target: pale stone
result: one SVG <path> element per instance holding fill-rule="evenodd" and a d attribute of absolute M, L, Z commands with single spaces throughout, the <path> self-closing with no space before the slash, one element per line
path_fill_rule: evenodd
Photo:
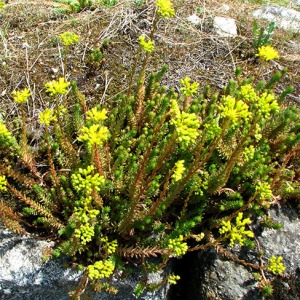
<path fill-rule="evenodd" d="M 192 15 L 187 18 L 187 19 L 189 22 L 196 26 L 201 24 L 201 19 L 195 14 Z"/>
<path fill-rule="evenodd" d="M 237 29 L 236 25 L 235 20 L 231 18 L 220 17 L 216 17 L 215 16 L 213 25 L 215 29 L 217 34 L 223 37 L 233 37 L 237 36 Z"/>

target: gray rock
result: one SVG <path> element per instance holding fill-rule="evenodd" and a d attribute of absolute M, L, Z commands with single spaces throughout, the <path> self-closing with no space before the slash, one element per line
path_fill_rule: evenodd
<path fill-rule="evenodd" d="M 187 22 L 188 21 L 194 25 L 196 26 L 201 25 L 201 19 L 195 14 L 192 15 L 187 18 Z"/>
<path fill-rule="evenodd" d="M 234 19 L 230 18 L 220 17 L 216 16 L 214 19 L 213 25 L 217 34 L 222 37 L 233 37 L 237 36 L 237 29 L 236 24 Z"/>
<path fill-rule="evenodd" d="M 264 6 L 260 7 L 253 12 L 253 17 L 258 19 L 262 18 L 267 20 L 270 22 L 274 21 L 276 26 L 277 27 L 285 30 L 289 30 L 293 32 L 298 32 L 300 28 L 300 12 L 297 11 L 293 9 L 289 9 L 281 6 L 274 5 L 272 6 Z"/>
<path fill-rule="evenodd" d="M 0 227 L 0 300 L 7 300 L 67 300 L 69 292 L 75 289 L 82 276 L 81 272 L 62 267 L 67 259 L 61 259 L 49 260 L 43 263 L 42 256 L 43 249 L 53 246 L 54 243 L 38 240 L 28 236 L 22 236 L 16 235 Z M 116 295 L 110 295 L 104 292 L 96 294 L 91 292 L 92 299 L 111 300 L 126 300 L 137 299 L 133 294 L 133 290 L 142 275 L 137 268 L 134 268 L 133 273 L 124 280 L 113 279 L 113 284 L 120 292 Z M 166 285 L 159 290 L 153 293 L 145 293 L 138 299 L 151 300 L 165 300 L 170 285 Z M 161 273 L 152 273 L 149 277 L 149 283 L 159 283 L 165 274 Z M 170 266 L 169 264 L 164 272 L 170 272 Z"/>
<path fill-rule="evenodd" d="M 295 4 L 300 6 L 300 0 L 293 0 L 293 1 Z"/>
<path fill-rule="evenodd" d="M 62 261 L 53 260 L 46 262 L 42 262 L 42 252 L 45 247 L 53 245 L 51 243 L 34 239 L 27 236 L 18 236 L 6 230 L 1 229 L 0 236 L 0 295 L 1 299 L 12 299 L 16 300 L 27 299 L 32 299 L 33 295 L 35 300 L 44 299 L 54 299 L 53 297 L 57 297 L 56 299 L 68 299 L 68 292 L 76 287 L 75 283 L 80 279 L 80 273 L 62 267 Z"/>
<path fill-rule="evenodd" d="M 226 4 L 222 4 L 219 9 L 219 11 L 224 12 L 229 12 L 230 10 L 230 6 Z"/>

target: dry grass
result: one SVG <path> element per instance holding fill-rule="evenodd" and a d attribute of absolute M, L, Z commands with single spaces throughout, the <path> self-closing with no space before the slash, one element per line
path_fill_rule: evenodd
<path fill-rule="evenodd" d="M 153 18 L 153 2 L 149 1 L 148 5 L 142 6 L 131 5 L 127 1 L 119 2 L 116 6 L 109 8 L 97 7 L 93 10 L 86 9 L 79 13 L 60 14 L 57 8 L 65 8 L 65 5 L 53 2 L 11 0 L 1 14 L 0 39 L 1 59 L 0 96 L 0 114 L 5 119 L 18 114 L 17 107 L 13 102 L 11 94 L 14 90 L 27 87 L 31 90 L 34 99 L 28 103 L 29 118 L 35 120 L 40 110 L 48 105 L 48 101 L 43 92 L 45 82 L 62 76 L 62 48 L 59 42 L 58 35 L 66 31 L 70 31 L 81 36 L 80 42 L 69 51 L 67 79 L 77 81 L 80 88 L 91 104 L 109 101 L 117 94 L 125 90 L 128 83 L 128 75 L 135 57 L 138 35 L 149 34 Z M 185 1 L 174 1 L 177 15 L 174 19 L 160 21 L 155 39 L 156 49 L 149 65 L 149 71 L 158 70 L 164 63 L 170 66 L 163 84 L 178 89 L 179 78 L 187 76 L 200 82 L 201 86 L 209 84 L 216 90 L 221 89 L 233 75 L 236 66 L 242 66 L 245 75 L 250 75 L 257 65 L 252 45 L 253 31 L 252 33 L 253 20 L 250 14 L 255 5 L 234 1 L 210 1 L 189 0 Z M 287 66 L 290 72 L 281 88 L 291 83 L 295 86 L 295 91 L 289 100 L 299 99 L 300 90 L 299 59 L 299 35 L 276 31 L 272 42 L 284 56 L 278 62 L 273 64 L 264 76 L 269 76 L 272 71 L 279 67 Z M 237 20 L 239 36 L 233 39 L 221 38 L 214 33 L 212 26 L 213 19 L 215 15 L 233 17 Z M 109 38 L 112 42 L 103 50 L 104 58 L 100 66 L 95 67 L 89 64 L 88 58 L 93 48 L 101 46 L 104 40 Z M 186 18 L 195 12 L 202 20 L 201 25 L 196 27 L 187 22 Z M 224 10 L 223 3 L 231 6 L 229 11 Z"/>

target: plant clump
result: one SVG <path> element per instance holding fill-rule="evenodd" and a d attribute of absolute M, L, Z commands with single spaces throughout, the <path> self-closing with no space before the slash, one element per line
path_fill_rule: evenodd
<path fill-rule="evenodd" d="M 300 153 L 300 116 L 298 107 L 285 105 L 283 100 L 292 88 L 288 88 L 279 96 L 273 89 L 287 71 L 278 72 L 265 83 L 257 80 L 260 70 L 250 78 L 242 78 L 240 69 L 222 92 L 213 94 L 208 86 L 200 92 L 200 83 L 194 82 L 188 77 L 181 79 L 179 92 L 162 86 L 161 81 L 167 70 L 166 65 L 159 71 L 146 77 L 149 57 L 155 50 L 154 35 L 160 18 L 173 17 L 175 13 L 171 2 L 157 0 L 152 32 L 148 38 L 140 37 L 136 60 L 132 67 L 127 91 L 117 95 L 114 101 L 90 107 L 74 81 L 70 82 L 63 76 L 46 83 L 46 94 L 52 103 L 39 112 L 39 123 L 43 130 L 43 138 L 39 143 L 39 149 L 34 151 L 27 139 L 27 121 L 24 103 L 31 101 L 30 87 L 13 93 L 14 99 L 20 107 L 22 117 L 20 130 L 14 133 L 9 125 L 0 119 L 0 191 L 3 197 L 0 203 L 0 217 L 4 225 L 16 233 L 42 229 L 40 235 L 50 232 L 57 244 L 50 252 L 53 258 L 65 255 L 72 259 L 72 265 L 83 271 L 83 277 L 77 289 L 72 294 L 73 299 L 78 299 L 89 282 L 97 290 L 116 291 L 110 284 L 111 278 L 122 271 L 126 274 L 126 259 L 138 259 L 145 271 L 145 276 L 134 290 L 138 297 L 144 290 L 158 288 L 167 282 L 174 284 L 181 278 L 175 274 L 169 274 L 159 284 L 154 286 L 148 283 L 147 274 L 164 268 L 170 258 L 213 246 L 220 248 L 227 246 L 253 246 L 254 233 L 249 226 L 255 216 L 264 214 L 271 205 L 281 198 L 287 199 L 300 188 L 289 162 Z M 271 290 L 263 272 L 277 274 L 285 271 L 281 256 L 271 258 L 268 266 L 250 264 L 246 265 L 260 270 L 263 275 L 261 282 L 262 291 Z M 59 36 L 65 48 L 64 75 L 68 67 L 66 59 L 69 47 L 79 42 L 78 36 L 68 32 Z M 260 48 L 258 55 L 266 67 L 269 60 L 278 58 L 278 54 L 274 48 Z M 160 261 L 154 266 L 146 259 L 158 256 Z M 75 105 L 67 105 L 70 98 L 76 101 Z"/>

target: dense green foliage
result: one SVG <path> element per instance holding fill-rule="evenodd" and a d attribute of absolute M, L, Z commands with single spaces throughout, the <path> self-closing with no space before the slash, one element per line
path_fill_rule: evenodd
<path fill-rule="evenodd" d="M 153 23 L 153 30 L 148 41 L 142 36 L 136 62 L 133 68 L 127 92 L 118 96 L 110 104 L 88 108 L 84 96 L 78 89 L 75 82 L 66 82 L 64 77 L 45 84 L 47 95 L 53 109 L 47 108 L 38 116 L 43 132 L 43 137 L 34 149 L 27 140 L 25 103 L 30 99 L 29 89 L 13 92 L 14 99 L 18 104 L 22 114 L 21 129 L 12 133 L 10 126 L 0 120 L 0 190 L 2 197 L 0 204 L 0 216 L 5 226 L 17 233 L 33 232 L 51 236 L 59 242 L 50 253 L 53 258 L 66 255 L 72 258 L 73 265 L 84 271 L 82 282 L 73 294 L 74 298 L 79 297 L 88 281 L 92 282 L 97 290 L 105 289 L 110 292 L 117 292 L 107 283 L 115 271 L 124 268 L 122 261 L 128 257 L 139 258 L 146 273 L 163 268 L 170 257 L 179 257 L 187 252 L 223 244 L 253 246 L 253 233 L 249 227 L 252 216 L 263 214 L 271 204 L 295 194 L 300 189 L 289 163 L 300 151 L 300 116 L 298 108 L 284 105 L 283 99 L 293 88 L 288 88 L 280 95 L 275 95 L 274 86 L 285 74 L 286 70 L 277 73 L 267 82 L 259 81 L 260 69 L 267 67 L 267 61 L 276 57 L 276 52 L 272 47 L 259 49 L 261 64 L 253 78 L 243 78 L 238 68 L 234 77 L 220 94 L 212 94 L 209 85 L 200 93 L 199 84 L 186 77 L 180 81 L 181 87 L 179 94 L 162 86 L 161 81 L 167 70 L 166 66 L 146 80 L 147 60 L 155 48 L 151 40 L 159 17 L 173 17 L 174 12 L 169 1 L 157 1 L 158 10 Z M 273 257 L 266 267 L 254 266 L 262 271 L 268 267 L 273 273 L 281 273 L 284 269 L 280 258 Z M 66 49 L 78 41 L 78 37 L 69 33 L 60 36 Z M 175 283 L 180 277 L 170 273 L 157 287 L 166 282 Z M 148 257 L 161 256 L 161 262 L 154 266 L 145 262 Z M 140 294 L 148 286 L 146 277 L 136 288 L 136 295 Z M 97 49 L 92 54 L 97 63 L 102 55 Z"/>

